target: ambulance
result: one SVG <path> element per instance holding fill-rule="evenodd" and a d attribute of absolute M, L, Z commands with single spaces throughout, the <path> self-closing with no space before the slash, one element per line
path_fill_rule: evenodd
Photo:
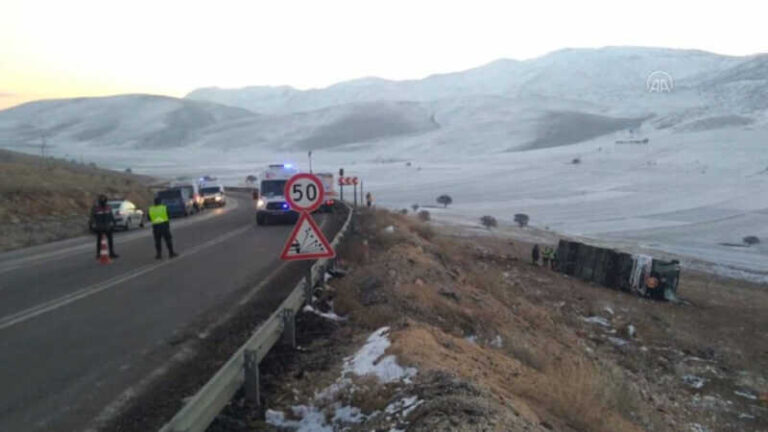
<path fill-rule="evenodd" d="M 287 222 L 294 223 L 298 218 L 298 213 L 292 210 L 284 195 L 285 183 L 293 176 L 300 171 L 290 164 L 271 164 L 267 168 L 260 177 L 258 197 L 256 201 L 257 214 L 256 215 L 256 221 L 257 225 L 267 225 L 274 222 Z"/>

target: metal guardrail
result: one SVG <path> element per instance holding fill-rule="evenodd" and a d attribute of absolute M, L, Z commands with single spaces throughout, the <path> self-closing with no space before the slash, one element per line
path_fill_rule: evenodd
<path fill-rule="evenodd" d="M 246 397 L 258 400 L 258 364 L 287 331 L 291 342 L 295 344 L 294 317 L 307 299 L 307 295 L 334 262 L 328 259 L 322 259 L 315 262 L 311 267 L 307 277 L 300 281 L 289 295 L 271 316 L 261 324 L 255 332 L 215 374 L 176 414 L 172 419 L 161 428 L 159 432 L 204 432 L 230 400 L 241 386 L 246 386 Z M 349 228 L 354 212 L 353 208 L 347 204 L 348 210 L 347 219 L 330 244 L 335 250 Z"/>

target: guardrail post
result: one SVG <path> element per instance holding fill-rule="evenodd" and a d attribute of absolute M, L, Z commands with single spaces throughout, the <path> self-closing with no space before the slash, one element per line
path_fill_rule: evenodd
<path fill-rule="evenodd" d="M 314 285 L 312 279 L 312 266 L 309 266 L 305 278 L 305 302 L 308 306 L 312 304 L 313 291 Z"/>
<path fill-rule="evenodd" d="M 245 397 L 247 402 L 256 406 L 260 406 L 260 383 L 258 359 L 256 350 L 248 349 L 244 351 L 244 372 L 245 380 L 244 385 Z"/>
<path fill-rule="evenodd" d="M 286 308 L 282 310 L 283 330 L 282 336 L 283 342 L 289 344 L 292 348 L 296 348 L 296 336 L 295 315 L 293 310 Z"/>

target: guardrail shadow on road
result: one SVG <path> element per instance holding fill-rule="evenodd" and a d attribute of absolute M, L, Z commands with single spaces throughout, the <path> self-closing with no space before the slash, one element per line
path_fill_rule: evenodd
<path fill-rule="evenodd" d="M 310 299 L 315 287 L 328 269 L 333 267 L 336 259 L 320 259 L 311 266 L 307 276 L 300 281 L 285 300 L 255 332 L 194 396 L 182 407 L 172 419 L 161 428 L 159 432 L 204 432 L 240 388 L 244 387 L 246 399 L 254 403 L 259 402 L 259 370 L 258 365 L 276 343 L 282 338 L 295 347 L 295 316 L 305 302 Z M 336 249 L 349 229 L 354 213 L 352 206 L 347 205 L 348 209 L 347 219 L 330 244 Z"/>

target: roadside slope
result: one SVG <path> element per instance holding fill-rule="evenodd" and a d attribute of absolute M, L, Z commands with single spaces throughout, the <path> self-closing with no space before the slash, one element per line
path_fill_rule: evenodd
<path fill-rule="evenodd" d="M 690 303 L 679 305 L 655 302 L 578 281 L 529 263 L 530 246 L 487 236 L 454 237 L 413 219 L 381 211 L 361 214 L 356 235 L 351 236 L 340 254 L 349 271 L 343 279 L 332 279 L 316 307 L 300 316 L 301 351 L 271 353 L 262 367 L 266 380 L 264 424 L 235 401 L 210 431 L 275 430 L 544 431 L 596 431 L 763 430 L 768 424 L 768 382 L 764 374 L 768 361 L 765 357 L 768 295 L 763 287 L 685 273 L 679 291 Z"/>
<path fill-rule="evenodd" d="M 104 193 L 111 197 L 121 197 L 132 201 L 143 209 L 150 203 L 152 195 L 148 187 L 149 178 L 99 168 L 52 158 L 42 158 L 0 149 L 0 251 L 15 249 L 77 236 L 87 233 L 87 222 L 90 209 L 99 194 Z"/>

